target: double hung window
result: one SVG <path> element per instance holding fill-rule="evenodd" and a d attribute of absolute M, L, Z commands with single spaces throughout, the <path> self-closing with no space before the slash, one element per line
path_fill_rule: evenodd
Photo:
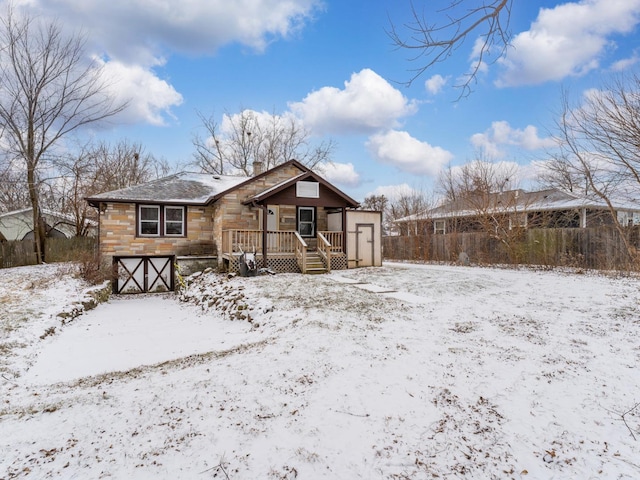
<path fill-rule="evenodd" d="M 140 205 L 138 209 L 138 234 L 141 236 L 185 236 L 185 207 L 179 206 Z"/>
<path fill-rule="evenodd" d="M 141 205 L 139 208 L 139 232 L 141 236 L 160 236 L 160 207 L 158 206 Z"/>
<path fill-rule="evenodd" d="M 165 209 L 164 234 L 168 236 L 175 235 L 180 236 L 184 236 L 184 207 L 166 206 Z"/>
<path fill-rule="evenodd" d="M 446 232 L 446 220 L 435 220 L 434 223 L 434 233 L 437 234 L 445 234 Z"/>

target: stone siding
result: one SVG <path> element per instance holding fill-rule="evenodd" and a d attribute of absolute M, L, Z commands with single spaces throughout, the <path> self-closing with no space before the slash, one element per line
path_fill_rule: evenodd
<path fill-rule="evenodd" d="M 136 237 L 136 205 L 132 203 L 108 203 L 106 209 L 100 216 L 100 250 L 103 257 L 109 257 L 131 255 L 217 255 L 217 246 L 212 238 L 213 224 L 213 207 L 191 206 L 187 207 L 186 221 L 186 237 Z"/>
<path fill-rule="evenodd" d="M 222 245 L 223 230 L 261 230 L 259 209 L 241 204 L 247 199 L 271 187 L 302 173 L 297 167 L 291 165 L 287 167 L 278 169 L 239 188 L 219 199 L 216 203 L 214 218 L 214 240 L 217 245 Z M 292 228 L 287 228 L 295 231 L 295 223 Z"/>
<path fill-rule="evenodd" d="M 210 206 L 187 206 L 187 216 L 186 237 L 136 237 L 136 205 L 132 203 L 108 203 L 105 210 L 100 216 L 100 247 L 103 257 L 110 259 L 115 256 L 174 255 L 180 256 L 197 255 L 212 256 L 221 253 L 223 230 L 262 230 L 260 208 L 242 205 L 247 199 L 265 190 L 302 173 L 297 167 L 291 165 L 286 167 L 277 169 L 242 186 L 225 195 Z M 292 231 L 296 229 L 296 206 L 281 206 L 279 215 L 280 229 L 284 231 Z M 323 208 L 318 208 L 318 229 L 326 228 L 326 214 Z"/>

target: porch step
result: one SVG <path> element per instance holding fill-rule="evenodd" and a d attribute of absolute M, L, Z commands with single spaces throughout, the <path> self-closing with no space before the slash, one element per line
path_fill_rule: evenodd
<path fill-rule="evenodd" d="M 327 269 L 325 267 L 319 254 L 312 252 L 308 252 L 306 260 L 306 274 L 320 274 L 327 273 Z"/>

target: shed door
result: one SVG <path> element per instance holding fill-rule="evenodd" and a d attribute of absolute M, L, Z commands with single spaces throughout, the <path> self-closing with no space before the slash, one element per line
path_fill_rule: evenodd
<path fill-rule="evenodd" d="M 163 257 L 148 256 L 144 257 L 114 257 L 114 273 L 116 277 L 114 283 L 114 293 L 139 293 L 172 291 L 174 288 L 173 267 L 173 257 Z"/>
<path fill-rule="evenodd" d="M 357 266 L 361 267 L 374 266 L 374 224 L 356 224 L 356 258 Z"/>

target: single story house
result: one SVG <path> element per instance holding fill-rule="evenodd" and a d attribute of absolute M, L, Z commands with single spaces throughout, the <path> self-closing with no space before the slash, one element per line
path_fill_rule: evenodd
<path fill-rule="evenodd" d="M 442 234 L 457 232 L 471 232 L 486 229 L 488 224 L 487 219 L 498 228 L 584 228 L 612 224 L 613 220 L 608 205 L 602 200 L 572 194 L 556 189 L 548 189 L 531 192 L 518 189 L 498 193 L 469 195 L 456 201 L 448 202 L 429 210 L 395 220 L 396 225 L 401 235 Z M 640 203 L 628 202 L 614 203 L 618 221 L 625 226 L 640 225 Z"/>
<path fill-rule="evenodd" d="M 280 272 L 320 273 L 336 269 L 381 265 L 381 213 L 357 210 L 358 202 L 296 160 L 291 160 L 264 172 L 260 161 L 255 163 L 253 177 L 183 172 L 143 184 L 92 196 L 86 200 L 99 211 L 99 246 L 104 260 L 113 264 L 116 277 L 114 292 L 141 292 L 174 289 L 174 265 L 178 264 L 184 274 L 206 266 L 214 266 L 230 271 L 239 271 L 241 253 L 255 254 L 257 266 Z"/>
<path fill-rule="evenodd" d="M 16 240 L 32 239 L 34 237 L 33 218 L 33 208 L 23 209 L 0 214 L 0 237 L 7 241 Z M 45 209 L 41 209 L 41 216 L 45 224 L 46 236 L 50 238 L 69 238 L 76 235 L 75 221 L 73 217 L 62 213 Z"/>

